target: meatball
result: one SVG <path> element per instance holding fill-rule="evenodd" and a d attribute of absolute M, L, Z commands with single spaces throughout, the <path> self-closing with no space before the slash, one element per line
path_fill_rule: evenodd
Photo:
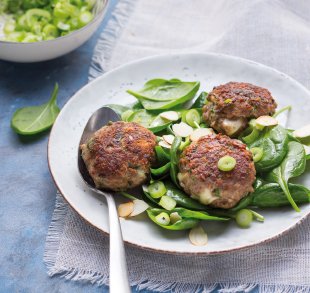
<path fill-rule="evenodd" d="M 195 199 L 198 199 L 201 203 L 215 207 L 226 209 L 234 207 L 240 200 L 250 192 L 253 192 L 252 184 L 254 183 L 256 173 L 251 152 L 246 149 L 246 145 L 238 140 L 229 138 L 230 137 L 220 134 L 215 135 L 210 135 L 202 137 L 196 142 L 192 142 L 183 152 L 180 157 L 178 178 L 181 186 L 185 192 Z M 227 155 L 233 157 L 236 161 L 235 167 L 230 171 L 221 171 L 218 167 L 218 162 L 220 158 Z"/>
<path fill-rule="evenodd" d="M 82 157 L 90 175 L 94 181 L 97 188 L 102 189 L 107 189 L 115 191 L 120 191 L 135 187 L 145 182 L 149 176 L 151 164 L 155 161 L 155 153 L 154 148 L 156 144 L 156 137 L 152 132 L 136 123 L 126 122 L 116 122 L 103 127 L 94 133 L 94 134 L 86 143 L 81 145 Z"/>
<path fill-rule="evenodd" d="M 267 89 L 247 83 L 235 82 L 230 82 L 216 87 L 207 95 L 207 103 L 203 108 L 203 117 L 206 122 L 217 131 L 233 137 L 239 134 L 247 127 L 249 119 L 265 115 L 270 115 L 274 114 L 277 105 L 271 94 Z"/>

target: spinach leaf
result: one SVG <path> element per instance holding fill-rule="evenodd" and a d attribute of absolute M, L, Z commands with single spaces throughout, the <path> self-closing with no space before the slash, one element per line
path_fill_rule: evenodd
<path fill-rule="evenodd" d="M 154 110 L 169 109 L 176 106 L 184 103 L 189 100 L 193 98 L 199 88 L 200 84 L 199 82 L 184 82 L 177 79 L 166 80 L 164 79 L 154 79 L 148 81 L 141 90 L 136 91 L 128 90 L 127 92 L 132 95 L 136 97 L 146 110 Z"/>
<path fill-rule="evenodd" d="M 156 148 L 155 149 L 157 161 L 160 165 L 166 164 L 166 163 L 170 162 L 170 151 L 169 149 L 169 153 L 162 148 L 162 147 L 158 145 L 154 147 Z"/>
<path fill-rule="evenodd" d="M 46 103 L 39 106 L 35 106 L 22 108 L 17 110 L 13 115 L 11 122 L 11 127 L 19 134 L 26 135 L 30 135 L 39 133 L 50 128 L 53 124 L 60 111 L 59 107 L 57 105 L 58 84 L 56 83 L 52 94 L 50 100 Z"/>
<path fill-rule="evenodd" d="M 184 230 L 189 229 L 197 225 L 200 220 L 223 221 L 230 220 L 227 218 L 219 217 L 210 215 L 206 212 L 198 211 L 193 211 L 188 209 L 182 208 L 174 208 L 173 210 L 169 211 L 162 209 L 157 208 L 147 209 L 147 213 L 150 219 L 155 223 L 161 227 L 165 229 L 172 230 Z M 169 215 L 172 213 L 178 213 L 178 214 L 181 218 L 180 220 L 173 224 L 167 225 L 161 225 L 161 224 L 157 222 L 155 217 L 161 213 L 164 212 L 168 214 Z"/>
<path fill-rule="evenodd" d="M 288 150 L 288 135 L 286 129 L 279 125 L 275 127 L 264 131 L 263 131 L 256 141 L 248 145 L 249 148 L 258 147 L 263 148 L 263 156 L 261 160 L 255 163 L 256 170 L 259 172 L 264 172 L 269 171 L 279 165 L 283 160 Z"/>
<path fill-rule="evenodd" d="M 200 94 L 191 107 L 191 109 L 196 109 L 194 108 L 201 109 L 206 103 L 206 99 L 208 95 L 208 93 L 203 91 L 203 92 L 200 93 Z"/>
<path fill-rule="evenodd" d="M 252 200 L 250 205 L 262 208 L 269 208 L 290 205 L 290 203 L 286 195 L 278 183 L 269 183 L 262 186 L 256 190 L 251 195 Z M 288 188 L 296 204 L 310 203 L 310 190 L 302 185 L 288 183 Z"/>
<path fill-rule="evenodd" d="M 288 187 L 288 182 L 291 178 L 299 176 L 304 172 L 306 164 L 306 157 L 305 150 L 302 144 L 291 140 L 288 144 L 288 150 L 287 154 L 285 158 L 279 166 L 271 171 L 271 172 L 267 174 L 266 179 L 271 182 L 275 182 L 279 184 L 286 196 L 288 200 L 296 211 L 300 211 L 293 198 Z"/>
<path fill-rule="evenodd" d="M 180 146 L 182 142 L 182 138 L 178 136 L 175 136 L 170 151 L 170 161 L 171 159 L 170 175 L 171 179 L 174 184 L 179 187 L 178 178 L 177 180 L 178 168 L 178 162 L 179 160 L 178 155 L 178 151 Z"/>
<path fill-rule="evenodd" d="M 132 109 L 131 108 L 127 106 L 124 106 L 116 104 L 109 104 L 104 106 L 111 108 L 114 111 L 120 116 L 121 116 L 121 114 L 128 110 Z"/>
<path fill-rule="evenodd" d="M 143 109 L 139 110 L 136 110 L 128 119 L 129 122 L 135 122 L 147 128 L 149 128 L 153 120 L 155 119 L 156 115 L 156 114 L 151 113 Z"/>
<path fill-rule="evenodd" d="M 165 181 L 165 185 L 167 190 L 166 195 L 174 199 L 177 203 L 177 205 L 185 208 L 199 210 L 206 210 L 207 208 L 208 207 L 193 199 L 183 191 L 178 188 L 170 181 Z"/>
<path fill-rule="evenodd" d="M 162 130 L 167 128 L 171 123 L 170 121 L 167 122 L 158 115 L 150 112 L 144 109 L 140 109 L 133 112 L 127 120 L 129 122 L 135 122 L 147 128 L 153 132 L 156 133 Z"/>

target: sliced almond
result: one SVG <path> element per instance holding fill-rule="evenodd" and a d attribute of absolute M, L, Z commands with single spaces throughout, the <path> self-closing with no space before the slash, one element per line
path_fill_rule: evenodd
<path fill-rule="evenodd" d="M 304 145 L 305 152 L 307 156 L 310 155 L 310 146 Z"/>
<path fill-rule="evenodd" d="M 163 135 L 162 137 L 164 141 L 171 145 L 172 145 L 173 141 L 175 137 L 176 136 L 174 136 L 170 134 L 168 135 Z"/>
<path fill-rule="evenodd" d="M 161 117 L 167 120 L 172 121 L 177 121 L 179 118 L 179 116 L 177 112 L 175 111 L 167 111 L 162 113 L 161 112 L 160 117 Z"/>
<path fill-rule="evenodd" d="M 158 145 L 163 146 L 161 147 L 166 148 L 170 149 L 171 147 L 171 145 L 166 142 L 167 141 L 162 140 L 160 141 L 159 141 Z"/>
<path fill-rule="evenodd" d="M 257 125 L 267 127 L 274 126 L 278 125 L 278 121 L 274 118 L 270 116 L 261 116 L 256 119 L 256 123 Z"/>
<path fill-rule="evenodd" d="M 183 122 L 182 122 L 178 124 L 174 124 L 172 127 L 173 132 L 178 136 L 185 137 L 186 137 L 192 134 L 193 132 L 193 128 L 187 124 Z"/>
<path fill-rule="evenodd" d="M 212 128 L 198 128 L 200 129 L 195 129 L 191 135 L 190 136 L 191 141 L 193 141 L 194 142 L 199 140 L 199 138 L 204 137 L 202 136 L 213 135 L 214 133 L 214 132 Z"/>
<path fill-rule="evenodd" d="M 298 139 L 304 144 L 309 145 L 310 143 L 310 124 L 308 125 L 301 127 L 303 128 L 298 129 L 293 132 L 293 135 Z"/>
<path fill-rule="evenodd" d="M 206 233 L 202 227 L 201 226 L 197 226 L 193 228 L 192 228 L 189 233 L 189 238 L 192 244 L 196 246 L 202 246 L 206 245 L 208 241 L 208 237 Z"/>
<path fill-rule="evenodd" d="M 133 212 L 134 208 L 134 203 L 132 202 L 128 202 L 126 203 L 120 204 L 118 207 L 118 214 L 119 216 L 124 218 L 127 217 Z"/>
<path fill-rule="evenodd" d="M 133 200 L 133 210 L 131 214 L 129 216 L 131 217 L 136 216 L 142 213 L 149 208 L 149 206 L 145 201 L 137 199 Z"/>

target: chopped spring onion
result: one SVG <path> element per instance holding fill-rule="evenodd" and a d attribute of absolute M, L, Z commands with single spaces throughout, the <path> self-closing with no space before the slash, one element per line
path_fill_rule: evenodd
<path fill-rule="evenodd" d="M 278 121 L 273 117 L 269 116 L 265 115 L 267 116 L 261 116 L 256 119 L 256 124 L 257 126 L 266 127 L 274 126 L 278 125 Z"/>
<path fill-rule="evenodd" d="M 242 228 L 246 228 L 250 227 L 251 224 L 253 220 L 253 214 L 251 210 L 247 209 L 243 209 L 239 211 L 238 211 L 235 219 L 237 224 Z"/>
<path fill-rule="evenodd" d="M 28 1 L 14 1 L 14 6 L 13 3 L 4 7 L 4 13 L 9 15 L 3 29 L 4 34 L 3 41 L 20 42 L 35 42 L 45 40 L 50 40 L 67 34 L 88 24 L 94 18 L 94 14 L 91 11 L 94 5 L 94 1 L 90 0 L 89 1 L 55 0 L 51 1 L 35 0 L 31 0 L 31 5 Z"/>
<path fill-rule="evenodd" d="M 171 197 L 167 196 L 163 195 L 165 196 L 162 196 L 159 202 L 159 205 L 163 207 L 165 209 L 170 211 L 170 210 L 174 209 L 176 205 L 176 201 Z"/>
<path fill-rule="evenodd" d="M 195 109 L 192 109 L 188 111 L 185 116 L 186 123 L 195 128 L 199 128 L 199 125 L 201 121 L 201 116 L 199 112 Z"/>
<path fill-rule="evenodd" d="M 170 220 L 171 224 L 173 224 L 177 222 L 182 219 L 180 215 L 179 216 L 178 212 L 172 212 L 170 215 Z"/>
<path fill-rule="evenodd" d="M 236 160 L 232 157 L 227 155 L 219 159 L 218 164 L 218 169 L 222 171 L 229 171 L 233 170 L 236 164 Z"/>
<path fill-rule="evenodd" d="M 246 136 L 242 137 L 242 139 L 245 143 L 250 144 L 254 142 L 259 136 L 260 134 L 260 132 L 256 127 L 252 129 L 251 133 Z"/>
<path fill-rule="evenodd" d="M 250 210 L 252 213 L 255 219 L 260 222 L 264 222 L 265 219 L 264 216 L 263 216 L 260 214 L 252 210 Z"/>
<path fill-rule="evenodd" d="M 161 181 L 157 181 L 152 184 L 148 186 L 148 191 L 151 197 L 155 198 L 159 198 L 166 194 L 166 188 L 163 182 Z"/>
<path fill-rule="evenodd" d="M 263 155 L 263 149 L 258 147 L 254 147 L 250 149 L 251 152 L 253 156 L 253 161 L 256 162 L 260 161 L 262 159 Z"/>
<path fill-rule="evenodd" d="M 169 225 L 170 221 L 170 218 L 168 214 L 164 212 L 162 212 L 156 216 L 155 219 L 158 224 L 166 226 Z"/>

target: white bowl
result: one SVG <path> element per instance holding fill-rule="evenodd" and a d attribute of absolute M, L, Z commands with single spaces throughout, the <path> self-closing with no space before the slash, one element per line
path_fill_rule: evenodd
<path fill-rule="evenodd" d="M 76 49 L 88 40 L 93 34 L 99 26 L 107 10 L 109 0 L 97 0 L 99 9 L 97 9 L 94 19 L 88 24 L 82 28 L 62 37 L 59 37 L 53 40 L 42 41 L 31 43 L 24 43 L 4 41 L 0 41 L 0 59 L 8 61 L 29 63 L 49 60 L 66 54 Z"/>

